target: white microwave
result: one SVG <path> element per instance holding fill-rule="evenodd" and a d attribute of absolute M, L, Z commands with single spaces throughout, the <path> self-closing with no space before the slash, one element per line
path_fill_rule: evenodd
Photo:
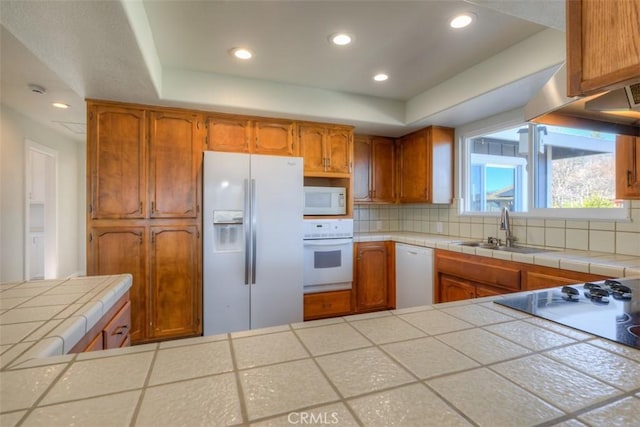
<path fill-rule="evenodd" d="M 326 187 L 304 186 L 304 215 L 342 215 L 346 214 L 346 188 L 342 187 Z"/>

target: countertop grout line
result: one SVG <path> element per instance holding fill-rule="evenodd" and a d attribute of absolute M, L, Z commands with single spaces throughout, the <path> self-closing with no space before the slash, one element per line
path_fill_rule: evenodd
<path fill-rule="evenodd" d="M 310 356 L 312 361 L 323 377 L 327 382 L 333 390 L 339 400 L 347 410 L 360 426 L 363 426 L 364 424 L 346 401 L 345 397 L 331 380 L 319 363 L 316 358 L 310 350 L 305 344 L 301 337 L 297 334 L 297 330 L 290 326 L 291 330 L 296 338 Z M 335 323 L 338 325 L 349 323 L 343 316 L 344 323 Z M 325 326 L 331 326 L 330 324 Z M 351 326 L 354 330 L 353 326 Z"/>
<path fill-rule="evenodd" d="M 72 361 L 66 362 L 66 364 L 51 382 L 49 385 L 40 395 L 29 408 L 26 408 L 26 412 L 17 424 L 16 427 L 18 427 L 23 424 L 26 420 L 34 411 L 40 407 L 39 404 L 48 394 L 58 382 L 64 375 L 64 374 L 70 370 L 72 365 L 73 365 Z M 74 359 L 78 356 L 76 355 L 73 359 Z"/>
<path fill-rule="evenodd" d="M 139 412 L 142 406 L 146 393 L 154 368 L 158 355 L 159 348 L 159 344 L 155 343 L 155 347 L 152 358 L 147 371 L 139 397 L 130 420 L 130 425 L 131 427 L 135 426 L 136 421 L 139 415 Z"/>

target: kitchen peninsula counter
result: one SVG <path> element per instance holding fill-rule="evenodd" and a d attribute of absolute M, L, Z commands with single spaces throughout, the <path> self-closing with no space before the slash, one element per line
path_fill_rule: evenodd
<path fill-rule="evenodd" d="M 3 370 L 0 374 L 2 393 L 0 422 L 1 426 L 127 425 L 239 425 L 274 426 L 319 423 L 343 426 L 359 425 L 467 425 L 508 426 L 548 425 L 569 421 L 566 425 L 634 425 L 640 412 L 640 350 L 633 349 L 495 304 L 488 298 L 308 322 L 252 331 L 157 343 L 112 350 L 36 359 Z"/>
<path fill-rule="evenodd" d="M 532 253 L 520 253 L 476 247 L 464 246 L 458 243 L 477 241 L 481 239 L 477 239 L 436 234 L 429 234 L 410 232 L 373 232 L 369 233 L 354 233 L 354 242 L 379 241 L 390 241 L 446 250 L 475 255 L 537 265 L 600 275 L 610 277 L 640 277 L 640 257 L 593 251 L 574 250 L 540 247 L 540 252 Z"/>
<path fill-rule="evenodd" d="M 132 284 L 132 276 L 127 274 L 62 279 L 40 280 L 0 284 L 0 368 L 19 365 L 32 359 L 67 354 L 128 292 Z"/>

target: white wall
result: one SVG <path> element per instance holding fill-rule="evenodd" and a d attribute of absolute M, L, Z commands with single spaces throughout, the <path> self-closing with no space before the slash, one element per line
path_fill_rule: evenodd
<path fill-rule="evenodd" d="M 59 133 L 34 121 L 10 108 L 0 103 L 0 277 L 0 281 L 18 281 L 23 279 L 24 272 L 25 195 L 25 138 L 58 151 L 58 276 L 63 277 L 85 273 L 85 219 L 84 215 L 85 197 L 85 145 L 74 141 Z"/>

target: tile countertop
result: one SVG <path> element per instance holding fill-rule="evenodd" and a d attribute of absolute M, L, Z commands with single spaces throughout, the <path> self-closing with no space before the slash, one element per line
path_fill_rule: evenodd
<path fill-rule="evenodd" d="M 405 232 L 374 232 L 370 233 L 354 233 L 354 242 L 379 241 L 387 240 L 414 245 L 453 251 L 544 266 L 595 274 L 611 277 L 640 277 L 640 257 L 627 255 L 619 255 L 602 252 L 574 250 L 563 250 L 552 248 L 541 248 L 541 252 L 530 254 L 517 253 L 465 246 L 457 244 L 461 242 L 476 241 L 481 240 L 461 237 Z"/>
<path fill-rule="evenodd" d="M 121 275 L 82 277 L 66 279 L 43 280 L 0 284 L 0 368 L 17 366 L 31 359 L 66 354 L 130 288 L 132 283 L 132 276 L 128 274 Z M 0 402 L 1 407 L 5 402 Z"/>
<path fill-rule="evenodd" d="M 231 425 L 276 426 L 302 424 L 333 424 L 341 426 L 432 425 L 528 426 L 533 425 L 637 425 L 640 408 L 640 350 L 633 349 L 497 305 L 488 298 L 453 303 L 329 319 L 237 333 L 164 342 L 112 350 L 36 359 L 0 372 L 1 396 L 0 426 L 128 425 Z"/>

